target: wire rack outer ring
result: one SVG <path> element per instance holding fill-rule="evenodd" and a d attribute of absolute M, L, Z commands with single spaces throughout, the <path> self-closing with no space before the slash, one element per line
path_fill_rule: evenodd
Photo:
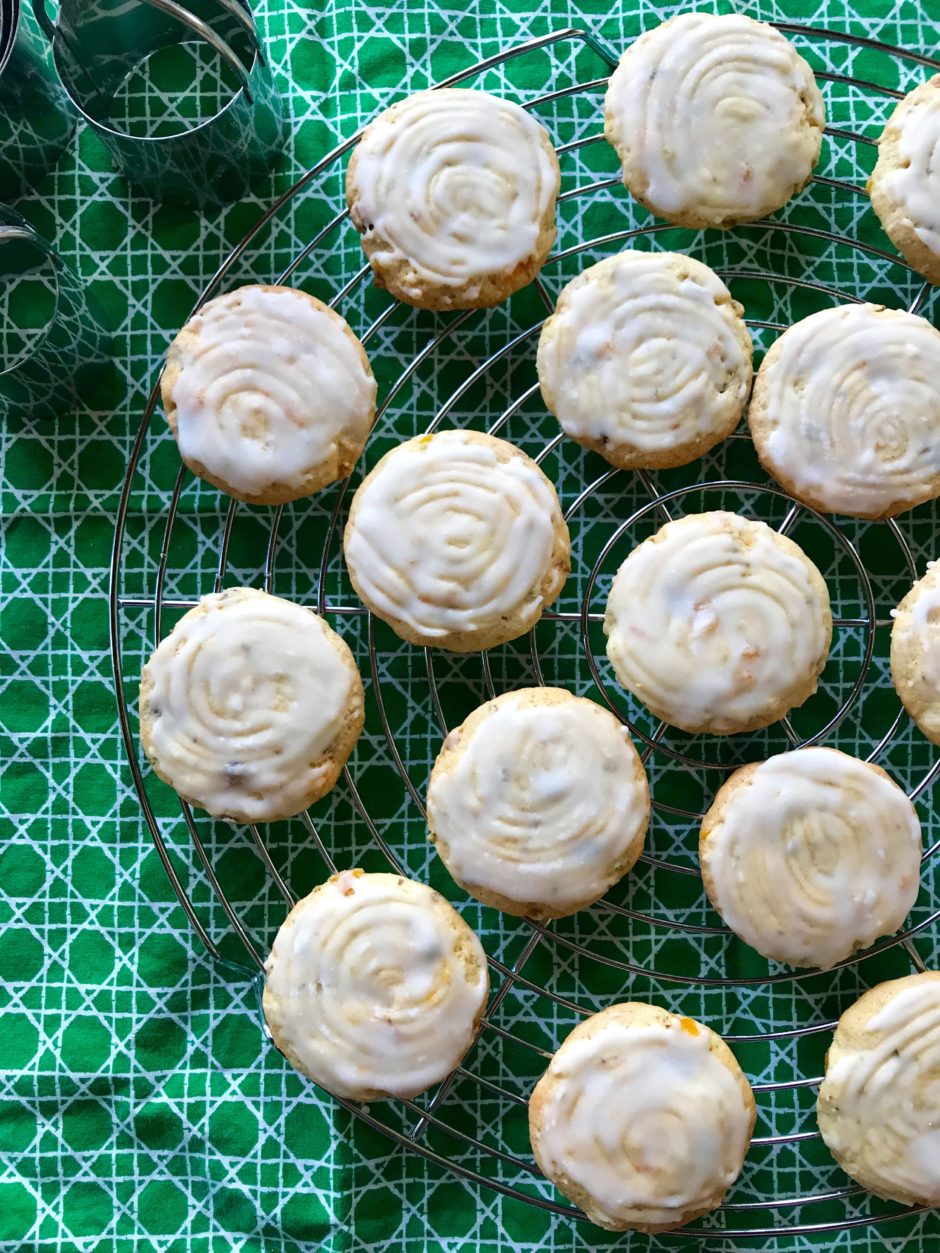
<path fill-rule="evenodd" d="M 178 901 L 208 954 L 222 967 L 239 977 L 252 976 L 260 990 L 263 958 L 221 886 L 188 805 L 180 804 L 199 864 L 234 930 L 251 958 L 251 966 L 226 959 L 204 925 L 174 867 L 155 812 L 147 794 L 131 718 L 124 677 L 121 622 L 122 610 L 145 607 L 154 612 L 156 640 L 162 636 L 161 617 L 164 608 L 187 608 L 196 602 L 170 601 L 164 596 L 169 540 L 185 476 L 182 467 L 169 503 L 165 539 L 153 598 L 135 598 L 121 593 L 122 561 L 132 490 L 158 401 L 158 383 L 154 383 L 131 454 L 118 511 L 110 577 L 109 607 L 112 659 L 120 725 L 131 775 L 149 832 Z M 434 1123 L 482 1153 L 495 1157 L 524 1173 L 537 1174 L 532 1165 L 456 1130 L 435 1114 L 455 1076 L 450 1077 L 425 1109 L 409 1101 L 399 1102 L 417 1118 L 409 1133 L 386 1124 L 367 1106 L 343 1100 L 338 1102 L 357 1118 L 430 1161 L 470 1181 L 564 1217 L 584 1220 L 583 1212 L 543 1194 L 530 1192 L 449 1158 L 424 1142 L 423 1133 Z M 902 1219 L 929 1208 L 921 1206 L 884 1214 L 848 1216 L 833 1222 L 805 1222 L 731 1228 L 686 1227 L 671 1234 L 678 1238 L 705 1241 L 838 1232 Z M 269 208 L 233 250 L 205 288 L 193 311 L 215 294 L 252 241 L 288 203 L 351 150 L 361 136 L 362 130 L 327 154 Z M 454 85 L 527 53 L 568 43 L 579 44 L 593 52 L 609 71 L 618 61 L 589 31 L 571 28 L 515 45 L 440 82 L 438 88 Z M 503 980 L 488 1010 L 485 1026 L 508 1035 L 489 1020 L 499 1002 L 514 985 L 552 996 L 555 1001 L 582 1014 L 587 1011 L 528 980 L 521 970 L 538 943 L 550 934 L 549 929 L 531 922 L 532 934 L 512 968 L 492 958 L 490 964 Z M 939 61 L 876 41 L 793 23 L 774 23 L 782 32 L 834 41 L 898 57 L 933 70 L 940 70 Z M 726 1206 L 730 1210 L 746 1211 L 760 1208 L 775 1213 L 862 1193 L 860 1188 L 849 1186 L 825 1194 L 769 1199 L 764 1207 L 751 1203 Z M 346 488 L 342 486 L 332 515 L 320 570 L 318 611 L 343 615 L 364 613 L 360 606 L 326 605 L 323 594 L 324 578 L 330 548 L 337 538 L 338 524 Z M 875 626 L 870 585 L 865 568 L 851 544 L 845 540 L 863 582 L 868 609 L 866 653 L 856 695 L 871 661 L 871 641 Z M 403 869 L 365 809 L 347 769 L 344 775 L 355 805 L 380 849 L 395 869 Z M 924 966 L 910 942 L 912 937 L 940 919 L 939 910 L 923 922 L 881 943 L 875 952 L 900 944 L 906 948 L 916 969 Z M 659 513 L 668 518 L 668 502 L 696 488 L 685 488 L 661 495 L 641 471 L 650 499 L 636 514 Z M 295 899 L 275 865 L 257 828 L 250 828 L 256 850 L 288 905 Z M 276 281 L 286 282 L 303 261 L 348 214 L 341 212 L 302 249 Z M 786 1038 L 832 1030 L 834 1021 L 780 1031 L 725 1037 L 732 1041 Z M 570 251 L 578 253 L 598 244 L 624 244 L 637 235 L 653 235 L 670 228 L 654 223 L 643 228 L 589 241 Z M 528 101 L 526 107 L 601 86 L 606 79 L 599 78 Z M 226 520 L 216 585 L 221 586 L 236 505 L 232 501 Z M 384 719 L 388 742 L 413 801 L 421 808 L 421 801 L 396 750 L 388 719 Z M 897 98 L 903 93 L 844 75 L 819 73 L 822 77 L 877 90 Z M 788 529 L 798 509 L 807 508 L 779 488 L 760 484 L 760 490 L 772 492 L 792 503 L 781 531 Z M 909 545 L 895 522 L 890 523 L 912 579 L 917 571 Z M 308 814 L 303 816 L 307 831 L 327 866 L 333 862 Z M 461 1068 L 454 1073 L 489 1087 L 508 1100 L 525 1104 L 520 1096 L 507 1092 Z M 820 733 L 802 739 L 786 727 L 792 747 L 818 741 L 844 714 L 844 708 Z M 940 758 L 910 792 L 913 800 L 931 785 L 940 771 Z M 658 731 L 649 736 L 626 718 L 632 731 L 645 743 L 644 760 L 658 747 Z M 369 268 L 366 264 L 333 299 L 334 306 L 368 276 Z M 270 581 L 281 509 L 274 510 L 266 586 Z M 585 644 L 591 615 L 588 594 L 577 617 Z M 790 1143 L 814 1137 L 807 1132 L 766 1138 L 763 1143 Z M 804 234 L 851 243 L 844 235 L 797 227 Z M 811 1078 L 760 1087 L 798 1088 L 818 1084 L 818 1078 Z M 825 290 L 846 300 L 858 297 L 807 281 L 800 286 Z M 926 283 L 910 308 L 914 313 L 924 305 L 930 289 Z M 374 678 L 378 678 L 372 619 L 368 621 Z M 610 704 L 588 646 L 587 655 L 603 698 Z M 745 488 L 758 485 L 728 481 L 699 487 Z M 536 286 L 549 313 L 555 304 L 537 279 Z M 910 270 L 904 261 L 869 246 L 868 250 Z M 428 652 L 428 674 L 437 711 L 440 707 Z M 898 718 L 871 755 L 875 757 L 898 727 Z M 831 134 L 866 144 L 870 139 L 830 129 Z M 860 189 L 818 176 L 817 180 L 858 193 Z M 497 430 L 526 397 L 521 398 L 492 429 Z M 635 518 L 630 518 L 619 527 L 607 550 Z M 597 486 L 597 482 L 586 488 L 569 513 Z M 925 861 L 940 850 L 940 841 L 924 854 Z M 533 641 L 532 656 L 537 674 L 542 675 Z M 447 330 L 454 330 L 469 315 L 460 315 Z M 589 590 L 594 587 L 599 561 L 591 572 Z M 446 405 L 429 429 L 433 429 L 446 415 Z M 491 357 L 474 374 L 480 375 L 493 361 Z M 843 965 L 853 964 L 868 953 L 849 958 Z M 540 455 L 546 455 L 561 439 L 560 435 Z M 816 516 L 823 525 L 833 529 L 827 519 Z M 590 186 L 571 194 L 593 191 Z M 781 230 L 795 229 L 775 222 Z M 547 1060 L 550 1053 L 536 1049 Z M 688 927 L 704 931 L 723 929 Z"/>

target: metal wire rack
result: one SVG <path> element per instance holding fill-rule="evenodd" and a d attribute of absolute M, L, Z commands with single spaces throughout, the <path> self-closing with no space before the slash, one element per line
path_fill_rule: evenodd
<path fill-rule="evenodd" d="M 525 1120 L 526 1096 L 556 1046 L 579 1018 L 618 999 L 651 998 L 706 1020 L 731 1042 L 754 1085 L 760 1117 L 748 1164 L 721 1211 L 674 1235 L 702 1240 L 836 1232 L 912 1213 L 867 1195 L 836 1169 L 818 1138 L 813 1109 L 825 1048 L 838 1015 L 866 985 L 910 970 L 938 960 L 933 937 L 940 914 L 939 833 L 926 802 L 940 763 L 909 722 L 892 691 L 886 663 L 889 612 L 934 552 L 937 513 L 931 505 L 882 525 L 822 517 L 767 481 L 744 430 L 691 467 L 647 474 L 618 472 L 564 439 L 540 403 L 533 361 L 538 332 L 563 283 L 587 263 L 624 247 L 669 247 L 693 253 L 715 267 L 743 303 L 759 350 L 797 317 L 839 301 L 869 299 L 928 313 L 932 290 L 886 247 L 864 193 L 876 138 L 895 100 L 940 63 L 872 40 L 782 24 L 817 70 L 831 122 L 822 165 L 811 186 L 775 218 L 725 233 L 695 233 L 655 222 L 625 194 L 600 128 L 601 97 L 616 57 L 586 31 L 566 30 L 513 47 L 447 80 L 498 90 L 535 111 L 556 139 L 563 176 L 556 249 L 536 283 L 498 309 L 440 316 L 411 310 L 374 289 L 341 200 L 346 158 L 358 135 L 328 154 L 264 214 L 209 283 L 201 299 L 249 280 L 303 284 L 341 311 L 364 341 L 380 383 L 380 413 L 364 459 L 371 464 L 392 442 L 444 425 L 477 425 L 526 447 L 555 481 L 572 531 L 573 571 L 562 597 L 528 638 L 484 654 L 460 658 L 405 646 L 355 602 L 338 547 L 350 484 L 289 507 L 259 511 L 222 498 L 182 470 L 151 396 L 133 449 L 117 522 L 109 612 L 120 723 L 142 812 L 179 902 L 208 952 L 236 974 L 258 981 L 267 944 L 291 903 L 338 866 L 389 867 L 430 881 L 452 899 L 485 939 L 494 991 L 474 1048 L 454 1075 L 424 1099 L 347 1106 L 366 1123 L 459 1175 L 564 1216 L 581 1217 L 542 1179 L 531 1157 Z M 335 793 L 293 822 L 240 830 L 196 815 L 143 769 L 135 730 L 139 665 L 179 614 L 206 592 L 244 581 L 307 603 L 332 620 L 356 653 L 367 684 L 367 728 Z M 489 694 L 530 683 L 558 683 L 602 701 L 630 726 L 650 774 L 655 812 L 647 852 L 633 873 L 590 910 L 550 925 L 503 917 L 463 897 L 437 862 L 427 842 L 422 797 L 431 763 L 446 731 Z M 793 536 L 818 563 L 831 589 L 836 636 L 818 696 L 768 731 L 735 737 L 687 736 L 656 722 L 612 681 L 599 631 L 609 580 L 630 548 L 677 513 L 716 507 L 761 517 Z M 777 967 L 749 951 L 723 928 L 704 900 L 695 857 L 698 820 L 727 771 L 777 750 L 824 741 L 885 765 L 919 802 L 927 837 L 921 897 L 904 930 L 825 973 Z"/>

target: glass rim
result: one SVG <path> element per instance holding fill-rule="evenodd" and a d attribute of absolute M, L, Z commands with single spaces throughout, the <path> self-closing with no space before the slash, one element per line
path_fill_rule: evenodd
<path fill-rule="evenodd" d="M 0 0 L 0 76 L 3 73 L 11 57 L 20 25 L 22 14 L 21 0 Z"/>
<path fill-rule="evenodd" d="M 62 37 L 56 24 L 50 41 L 53 60 L 58 78 L 67 97 L 85 122 L 104 140 L 110 139 L 120 143 L 148 145 L 168 144 L 195 135 L 214 124 L 230 110 L 242 96 L 246 96 L 250 103 L 255 103 L 247 86 L 259 65 L 266 66 L 256 30 L 249 34 L 252 46 L 251 62 L 244 68 L 245 77 L 219 110 L 190 127 L 163 136 L 137 135 L 116 128 L 91 116 L 76 93 L 71 75 L 65 75 L 59 50 Z M 231 53 L 231 61 L 197 30 L 190 27 L 194 40 L 214 48 L 220 61 L 228 64 L 237 75 L 237 59 L 225 40 L 219 40 Z M 137 67 L 160 48 L 156 48 L 136 62 Z M 12 0 L 13 4 L 18 6 L 21 0 Z M 180 43 L 192 42 L 183 38 Z"/>

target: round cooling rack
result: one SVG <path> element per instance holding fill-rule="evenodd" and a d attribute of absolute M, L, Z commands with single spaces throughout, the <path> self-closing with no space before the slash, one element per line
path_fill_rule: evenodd
<path fill-rule="evenodd" d="M 938 509 L 930 504 L 887 524 L 822 517 L 767 481 L 744 429 L 691 467 L 646 473 L 616 471 L 563 437 L 541 402 L 534 369 L 538 331 L 564 283 L 587 265 L 626 247 L 683 250 L 713 266 L 743 305 L 759 356 L 785 326 L 818 309 L 863 298 L 932 316 L 931 289 L 889 248 L 864 193 L 877 138 L 896 100 L 940 62 L 834 32 L 783 25 L 818 74 L 830 122 L 818 175 L 778 216 L 725 232 L 693 232 L 656 222 L 623 191 L 615 156 L 602 136 L 602 96 L 616 57 L 584 31 L 568 30 L 512 48 L 452 78 L 518 100 L 546 125 L 557 146 L 562 172 L 556 249 L 535 284 L 496 309 L 444 314 L 413 310 L 375 289 L 342 203 L 346 159 L 358 135 L 330 153 L 269 210 L 227 260 L 202 297 L 252 281 L 299 284 L 340 311 L 366 345 L 379 383 L 380 414 L 353 479 L 307 501 L 271 509 L 238 505 L 184 471 L 151 395 L 131 459 L 119 513 L 112 574 L 111 620 L 119 715 L 142 811 L 178 898 L 209 954 L 260 984 L 261 963 L 289 905 L 337 867 L 394 868 L 440 889 L 479 932 L 489 955 L 493 994 L 475 1046 L 455 1074 L 422 1099 L 347 1106 L 367 1124 L 464 1177 L 568 1217 L 582 1217 L 539 1175 L 529 1147 L 525 1102 L 550 1056 L 579 1018 L 621 999 L 649 999 L 709 1023 L 729 1040 L 756 1090 L 759 1123 L 745 1169 L 721 1210 L 674 1235 L 702 1239 L 834 1232 L 911 1214 L 858 1188 L 835 1166 L 817 1134 L 813 1105 L 834 1020 L 866 987 L 939 961 L 936 935 L 940 909 L 940 827 L 927 803 L 940 762 L 900 708 L 888 671 L 890 612 L 935 553 Z M 259 586 L 318 609 L 342 633 L 357 657 L 367 688 L 366 729 L 337 788 L 309 813 L 262 829 L 216 822 L 182 804 L 141 763 L 136 706 L 140 668 L 159 639 L 202 594 L 241 583 Z M 540 683 L 560 685 L 603 702 L 629 726 L 644 756 L 655 801 L 647 851 L 633 872 L 596 906 L 549 925 L 503 916 L 466 897 L 450 880 L 428 842 L 422 802 L 430 769 L 446 731 L 495 692 Z M 612 577 L 630 549 L 670 518 L 717 507 L 763 519 L 794 538 L 820 567 L 829 586 L 835 623 L 832 653 L 817 694 L 782 722 L 758 733 L 723 738 L 680 733 L 657 722 L 615 683 L 603 649 L 602 612 Z M 529 636 L 484 654 L 452 655 L 405 645 L 358 603 L 345 571 L 339 543 L 352 489 L 383 452 L 404 438 L 449 425 L 499 432 L 535 457 L 556 484 L 572 533 L 572 572 L 561 597 Z M 917 799 L 925 834 L 923 889 L 904 930 L 828 972 L 798 971 L 766 962 L 720 926 L 704 895 L 696 858 L 699 819 L 731 768 L 791 747 L 820 741 L 880 763 Z"/>

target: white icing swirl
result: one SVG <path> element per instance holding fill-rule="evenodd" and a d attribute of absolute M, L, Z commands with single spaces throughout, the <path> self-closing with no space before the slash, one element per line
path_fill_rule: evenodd
<path fill-rule="evenodd" d="M 543 397 L 568 435 L 595 448 L 615 464 L 626 466 L 651 464 L 680 446 L 692 445 L 691 455 L 698 455 L 729 434 L 740 418 L 750 385 L 751 367 L 748 334 L 728 290 L 715 273 L 702 263 L 678 254 L 627 251 L 590 267 L 564 287 L 553 315 L 544 325 L 539 342 L 538 368 Z"/>
<path fill-rule="evenodd" d="M 933 742 L 940 744 L 940 562 L 929 562 L 926 574 L 917 581 L 893 614 L 894 619 L 891 636 L 891 668 L 894 684 L 905 707 L 925 736 Z"/>
<path fill-rule="evenodd" d="M 496 893 L 523 913 L 531 908 L 536 916 L 557 917 L 599 897 L 634 863 L 641 850 L 649 813 L 649 792 L 643 768 L 628 733 L 612 715 L 593 702 L 558 689 L 522 689 L 502 695 L 481 708 L 447 738 L 430 780 L 427 800 L 428 820 L 443 859 L 457 881 L 474 892 Z"/>
<path fill-rule="evenodd" d="M 552 213 L 559 184 L 558 163 L 543 126 L 519 105 L 480 91 L 448 89 L 414 93 L 379 116 L 368 128 L 358 146 L 346 193 L 355 225 L 362 232 L 370 260 L 381 269 L 405 261 L 408 271 L 398 279 L 404 299 L 420 300 L 425 285 L 463 287 L 512 270 L 532 257 L 544 228 L 544 219 Z"/>
<path fill-rule="evenodd" d="M 775 342 L 758 372 L 749 418 L 762 465 L 798 497 L 823 510 L 864 517 L 887 517 L 933 497 L 940 492 L 940 333 L 921 317 L 872 305 L 849 305 L 821 311 L 795 324 Z"/>
<path fill-rule="evenodd" d="M 611 78 L 605 102 L 606 135 L 623 159 L 625 185 L 655 212 L 673 220 L 689 219 L 720 226 L 766 215 L 783 205 L 808 179 L 819 156 L 825 107 L 809 65 L 779 31 L 744 16 L 692 13 L 678 16 L 640 37 L 628 48 Z"/>
<path fill-rule="evenodd" d="M 922 243 L 940 258 L 940 74 L 907 95 L 898 105 L 888 123 L 887 134 L 897 132 L 900 164 L 887 175 L 887 187 L 890 194 L 903 211 L 913 232 Z"/>
<path fill-rule="evenodd" d="M 465 650 L 480 646 L 474 640 L 486 636 L 488 647 L 495 632 L 502 641 L 525 633 L 559 592 L 568 570 L 553 564 L 561 535 L 567 564 L 567 533 L 554 488 L 536 464 L 507 442 L 469 431 L 452 430 L 410 440 L 389 452 L 360 486 L 354 498 L 344 540 L 347 564 L 356 589 L 372 609 L 407 639 Z"/>
<path fill-rule="evenodd" d="M 876 1194 L 908 1204 L 940 1205 L 940 973 L 929 972 L 894 981 L 868 992 L 841 1020 L 827 1058 L 827 1072 L 819 1094 L 818 1115 L 823 1139 L 846 1172 Z M 864 1022 L 867 1001 L 875 1011 Z"/>
<path fill-rule="evenodd" d="M 828 967 L 900 927 L 917 898 L 922 847 L 920 827 L 914 807 L 904 792 L 881 771 L 834 749 L 811 747 L 777 756 L 730 776 L 703 822 L 700 854 L 705 881 L 713 904 L 733 931 L 766 957 L 798 966 Z"/>
<path fill-rule="evenodd" d="M 911 624 L 917 638 L 923 679 L 936 695 L 936 700 L 940 703 L 940 565 L 931 562 L 928 572 L 915 586 L 916 592 L 911 608 Z"/>
<path fill-rule="evenodd" d="M 141 716 L 145 746 L 157 772 L 184 797 L 214 815 L 252 822 L 299 812 L 331 787 L 363 723 L 363 690 L 351 653 L 341 639 L 313 611 L 258 590 L 239 588 L 203 597 L 198 607 L 188 612 L 159 646 L 145 668 L 142 683 Z M 341 752 L 336 743 L 347 724 L 349 729 Z"/>
<path fill-rule="evenodd" d="M 737 1080 L 708 1047 L 713 1033 L 695 1022 L 670 1015 L 663 1021 L 630 1023 L 609 1010 L 582 1023 L 557 1051 L 541 1083 L 548 1087 L 533 1145 L 541 1167 L 552 1178 L 563 1177 L 585 1193 L 588 1217 L 612 1229 L 634 1225 L 669 1226 L 715 1204 L 737 1176 L 750 1141 L 752 1118 Z"/>
<path fill-rule="evenodd" d="M 489 990 L 485 955 L 477 937 L 444 899 L 426 885 L 391 874 L 365 874 L 357 870 L 336 874 L 295 906 L 277 935 L 265 968 L 264 1013 L 276 1042 L 292 1064 L 335 1095 L 359 1100 L 382 1095 L 411 1097 L 441 1080 L 457 1066 L 471 1042 Z"/>
<path fill-rule="evenodd" d="M 621 683 L 663 720 L 690 731 L 707 730 L 720 734 L 769 724 L 813 691 L 825 663 L 831 638 L 828 591 L 817 569 L 794 543 L 762 523 L 719 511 L 674 520 L 630 553 L 615 576 L 607 602 L 605 621 L 608 656 Z"/>
<path fill-rule="evenodd" d="M 171 385 L 163 390 L 168 410 L 175 410 L 176 436 L 183 459 L 202 468 L 237 495 L 252 499 L 274 490 L 278 500 L 294 499 L 347 474 L 366 441 L 374 417 L 376 385 L 358 342 L 343 319 L 308 294 L 291 288 L 248 286 L 211 300 L 189 321 L 169 352 Z"/>

